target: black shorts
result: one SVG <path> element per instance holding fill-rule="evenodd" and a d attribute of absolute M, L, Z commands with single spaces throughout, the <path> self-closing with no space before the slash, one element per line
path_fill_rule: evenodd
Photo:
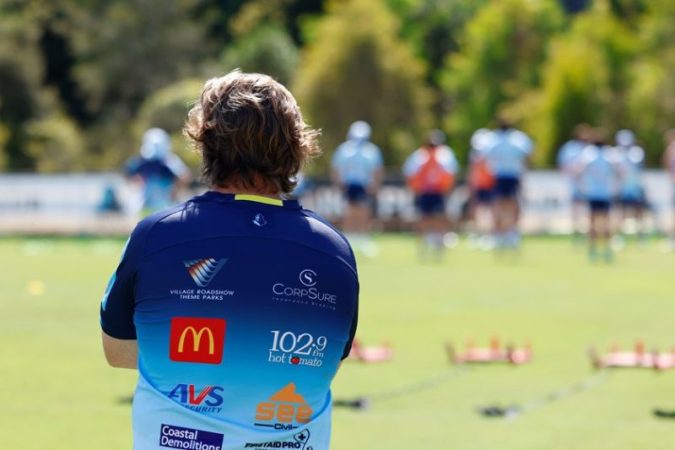
<path fill-rule="evenodd" d="M 647 205 L 644 196 L 645 195 L 632 195 L 628 196 L 624 195 L 619 198 L 619 203 L 622 207 L 627 208 L 631 208 L 638 209 L 643 208 Z"/>
<path fill-rule="evenodd" d="M 428 216 L 444 214 L 445 212 L 445 198 L 444 194 L 429 193 L 416 196 L 415 201 L 415 205 L 419 213 L 423 216 Z"/>
<path fill-rule="evenodd" d="M 494 193 L 492 189 L 477 189 L 475 192 L 475 201 L 480 204 L 491 203 L 493 199 L 494 195 Z"/>
<path fill-rule="evenodd" d="M 592 213 L 609 213 L 611 206 L 611 202 L 608 200 L 595 200 L 589 199 L 588 202 L 589 208 Z"/>
<path fill-rule="evenodd" d="M 365 186 L 358 184 L 347 184 L 344 189 L 344 195 L 346 199 L 349 203 L 354 204 L 366 203 L 368 199 L 368 194 Z"/>
<path fill-rule="evenodd" d="M 495 184 L 494 194 L 496 198 L 512 198 L 518 195 L 520 185 L 520 181 L 518 177 L 510 176 L 497 176 Z"/>

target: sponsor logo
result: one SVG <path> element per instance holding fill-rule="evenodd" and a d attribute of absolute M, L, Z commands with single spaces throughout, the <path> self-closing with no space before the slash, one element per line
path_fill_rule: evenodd
<path fill-rule="evenodd" d="M 286 430 L 298 428 L 298 424 L 304 424 L 310 421 L 313 411 L 302 396 L 296 392 L 296 387 L 294 383 L 290 383 L 274 394 L 267 400 L 262 402 L 257 405 L 254 426 L 271 428 L 278 430 Z"/>
<path fill-rule="evenodd" d="M 172 425 L 161 424 L 159 446 L 167 448 L 199 450 L 221 450 L 223 443 L 223 434 Z"/>
<path fill-rule="evenodd" d="M 252 221 L 256 226 L 261 227 L 265 226 L 268 222 L 263 214 L 257 213 L 254 217 Z"/>
<path fill-rule="evenodd" d="M 184 264 L 193 280 L 199 287 L 205 287 L 209 285 L 228 260 L 224 258 L 219 259 L 211 258 L 184 261 Z"/>
<path fill-rule="evenodd" d="M 302 271 L 301 271 L 299 275 L 299 279 L 302 284 L 308 287 L 312 287 L 316 285 L 316 281 L 315 279 L 317 276 L 316 272 L 310 269 L 306 269 Z"/>
<path fill-rule="evenodd" d="M 256 443 L 246 443 L 244 448 L 254 448 L 267 449 L 265 448 L 296 449 L 313 450 L 312 446 L 306 446 L 309 441 L 310 435 L 310 431 L 305 429 L 295 434 L 291 440 L 279 441 L 272 441 Z"/>
<path fill-rule="evenodd" d="M 222 411 L 223 398 L 221 394 L 225 391 L 221 386 L 206 386 L 202 389 L 198 391 L 194 384 L 178 384 L 173 388 L 168 397 L 175 400 L 190 409 L 202 413 L 218 413 Z"/>
<path fill-rule="evenodd" d="M 278 282 L 272 285 L 273 300 L 279 302 L 294 303 L 335 310 L 337 302 L 337 296 L 338 295 L 320 290 L 317 286 L 317 282 L 318 276 L 316 272 L 310 269 L 304 269 L 299 273 L 298 278 L 301 284 L 299 286 L 296 281 L 294 284 L 289 284 Z"/>
<path fill-rule="evenodd" d="M 210 318 L 176 317 L 171 320 L 170 341 L 170 349 L 169 356 L 172 361 L 212 364 L 218 364 L 222 362 L 226 324 L 225 319 Z"/>
<path fill-rule="evenodd" d="M 285 364 L 315 367 L 322 367 L 326 348 L 328 341 L 325 336 L 314 337 L 311 333 L 303 333 L 297 334 L 290 331 L 272 330 L 272 344 L 269 350 L 268 362 L 278 364 Z"/>

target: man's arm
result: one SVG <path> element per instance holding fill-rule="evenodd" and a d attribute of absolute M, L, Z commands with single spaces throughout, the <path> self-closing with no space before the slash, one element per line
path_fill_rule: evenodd
<path fill-rule="evenodd" d="M 102 341 L 104 353 L 107 361 L 112 367 L 118 368 L 137 369 L 138 349 L 137 341 L 130 339 L 119 339 L 111 337 L 102 331 Z"/>

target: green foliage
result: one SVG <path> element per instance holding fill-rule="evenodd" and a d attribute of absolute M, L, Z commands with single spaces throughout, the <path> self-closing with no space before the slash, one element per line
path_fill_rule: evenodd
<path fill-rule="evenodd" d="M 32 120 L 26 124 L 26 151 L 37 163 L 36 169 L 41 172 L 65 172 L 83 170 L 86 166 L 84 141 L 78 128 L 73 121 L 61 113 L 56 113 L 42 119 Z"/>
<path fill-rule="evenodd" d="M 633 124 L 647 151 L 648 159 L 654 165 L 659 163 L 663 147 L 662 134 L 675 125 L 675 47 L 673 43 L 675 39 L 675 3 L 665 0 L 656 0 L 650 3 L 651 14 L 645 17 L 640 27 L 643 51 L 637 61 L 630 69 L 630 87 L 627 97 L 627 105 L 629 117 L 629 123 Z"/>
<path fill-rule="evenodd" d="M 383 149 L 387 163 L 396 164 L 419 143 L 420 136 L 429 123 L 429 93 L 423 82 L 424 68 L 421 62 L 414 58 L 409 47 L 398 39 L 398 24 L 396 19 L 380 0 L 351 0 L 332 3 L 329 12 L 316 25 L 316 39 L 304 52 L 303 61 L 294 84 L 294 91 L 311 125 L 322 128 L 322 146 L 328 154 L 343 140 L 350 123 L 356 120 L 367 120 L 373 128 L 373 141 Z"/>
<path fill-rule="evenodd" d="M 542 167 L 554 164 L 557 150 L 562 143 L 571 138 L 573 128 L 580 123 L 587 123 L 591 125 L 599 125 L 603 120 L 603 104 L 606 104 L 609 93 L 607 80 L 608 76 L 606 66 L 602 64 L 603 56 L 599 50 L 582 39 L 558 39 L 551 48 L 549 59 L 545 65 L 543 85 L 536 95 L 536 102 L 532 104 L 522 103 L 519 115 L 537 143 L 539 149 L 534 155 L 535 164 Z"/>
<path fill-rule="evenodd" d="M 448 60 L 442 86 L 453 101 L 451 114 L 447 117 L 446 124 L 456 149 L 466 150 L 469 137 L 474 130 L 487 125 L 497 113 L 539 83 L 540 79 L 539 65 L 545 60 L 548 40 L 562 28 L 562 16 L 557 3 L 551 0 L 532 1 L 528 0 L 504 0 L 487 4 L 466 26 L 462 42 L 462 52 L 452 55 Z"/>
<path fill-rule="evenodd" d="M 289 83 L 296 69 L 299 58 L 299 52 L 287 32 L 277 26 L 266 25 L 256 29 L 248 34 L 242 36 L 224 51 L 222 58 L 222 66 L 228 71 L 238 68 L 245 72 L 256 72 L 265 73 L 285 84 Z"/>

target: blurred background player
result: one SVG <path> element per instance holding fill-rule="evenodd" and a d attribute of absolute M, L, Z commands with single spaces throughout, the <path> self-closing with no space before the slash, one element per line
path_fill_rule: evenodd
<path fill-rule="evenodd" d="M 125 170 L 127 177 L 141 185 L 142 189 L 142 210 L 147 214 L 168 207 L 177 202 L 177 194 L 180 189 L 187 186 L 192 178 L 190 171 L 180 158 L 171 152 L 171 144 L 170 135 L 160 128 L 151 128 L 144 133 L 140 155 L 130 160 L 127 164 Z"/>
<path fill-rule="evenodd" d="M 667 171 L 671 180 L 673 202 L 675 205 L 675 129 L 669 129 L 664 135 L 665 146 L 666 146 L 662 159 L 663 168 Z M 668 246 L 670 251 L 675 251 L 675 210 L 671 220 L 672 220 L 670 229 Z"/>
<path fill-rule="evenodd" d="M 458 170 L 458 164 L 452 149 L 445 144 L 445 134 L 439 130 L 432 130 L 428 135 L 426 143 L 410 155 L 403 166 L 403 173 L 406 178 L 408 185 L 415 195 L 415 206 L 419 215 L 417 230 L 421 238 L 420 255 L 423 259 L 429 251 L 439 259 L 445 246 L 444 239 L 449 227 L 448 219 L 446 213 L 446 195 L 450 192 L 454 185 L 455 176 Z"/>
<path fill-rule="evenodd" d="M 520 211 L 519 204 L 519 195 L 521 180 L 527 166 L 527 161 L 532 151 L 533 144 L 530 138 L 524 133 L 512 127 L 509 121 L 503 118 L 497 118 L 498 128 L 493 133 L 493 138 L 486 152 L 486 157 L 490 168 L 495 177 L 495 197 L 493 210 L 496 242 L 497 247 L 515 248 L 519 246 L 520 238 L 518 223 Z"/>
<path fill-rule="evenodd" d="M 468 183 L 470 191 L 470 215 L 473 221 L 473 234 L 470 238 L 470 244 L 485 250 L 491 250 L 494 244 L 492 235 L 493 231 L 493 222 L 492 205 L 494 193 L 495 178 L 489 166 L 486 154 L 492 143 L 493 133 L 484 127 L 475 131 L 470 140 L 471 147 L 469 157 L 469 164 Z"/>
<path fill-rule="evenodd" d="M 634 132 L 623 128 L 615 134 L 615 153 L 620 165 L 620 172 L 621 178 L 618 198 L 621 211 L 620 232 L 635 232 L 642 242 L 645 237 L 645 230 L 644 217 L 647 204 L 642 178 L 642 170 L 645 158 L 645 152 L 640 146 L 636 145 Z"/>
<path fill-rule="evenodd" d="M 377 249 L 374 243 L 369 238 L 373 210 L 371 201 L 377 194 L 383 178 L 383 161 L 380 149 L 374 144 L 369 141 L 371 134 L 371 128 L 369 124 L 363 121 L 356 121 L 350 127 L 346 141 L 337 148 L 332 159 L 332 174 L 334 182 L 340 187 L 347 203 L 342 222 L 342 227 L 353 246 L 368 256 L 375 256 Z"/>
<path fill-rule="evenodd" d="M 573 131 L 573 138 L 562 145 L 558 151 L 557 162 L 558 167 L 561 172 L 566 175 L 569 181 L 571 201 L 571 218 L 573 238 L 581 236 L 583 226 L 581 222 L 586 205 L 580 188 L 578 167 L 584 148 L 589 144 L 591 129 L 589 125 L 585 124 L 578 124 Z"/>
<path fill-rule="evenodd" d="M 589 258 L 594 262 L 600 255 L 606 262 L 611 262 L 613 258 L 612 250 L 610 245 L 611 227 L 610 213 L 612 201 L 615 197 L 619 183 L 619 173 L 618 162 L 613 156 L 611 148 L 605 144 L 604 137 L 601 131 L 596 131 L 592 144 L 585 147 L 581 155 L 579 179 L 582 194 L 587 201 L 590 214 L 589 243 Z"/>

